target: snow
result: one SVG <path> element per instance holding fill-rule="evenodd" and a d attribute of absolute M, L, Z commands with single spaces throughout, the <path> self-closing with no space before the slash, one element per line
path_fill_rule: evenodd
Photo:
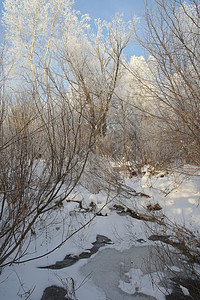
<path fill-rule="evenodd" d="M 147 212 L 146 207 L 148 203 L 158 203 L 162 207 L 162 211 L 148 213 L 160 215 L 165 214 L 171 221 L 188 226 L 192 230 L 198 230 L 200 223 L 200 209 L 199 205 L 200 191 L 200 180 L 198 172 L 194 167 L 191 176 L 186 175 L 186 170 L 192 166 L 186 166 L 184 170 L 171 172 L 163 176 L 150 175 L 147 165 L 145 176 L 126 179 L 124 183 L 131 188 L 150 196 L 150 198 L 138 197 L 134 198 L 117 197 L 102 210 L 102 216 L 97 216 L 94 221 L 73 236 L 54 252 L 39 259 L 4 267 L 0 276 L 0 299 L 6 300 L 29 299 L 41 299 L 44 289 L 49 286 L 54 285 L 65 287 L 69 287 L 70 278 L 74 278 L 77 299 L 98 300 L 113 299 L 130 299 L 130 295 L 135 294 L 134 299 L 156 299 L 161 300 L 165 299 L 166 290 L 160 284 L 160 279 L 166 271 L 166 266 L 161 263 L 156 264 L 158 258 L 155 253 L 158 242 L 148 240 L 147 228 L 141 220 L 134 219 L 127 215 L 120 215 L 112 209 L 113 204 L 124 204 L 128 207 L 137 208 L 142 212 Z M 86 224 L 93 216 L 93 212 L 86 213 L 80 211 L 78 203 L 65 201 L 63 208 L 59 208 L 48 215 L 47 219 L 39 221 L 35 226 L 36 236 L 32 236 L 31 244 L 26 255 L 20 261 L 44 254 L 52 249 L 81 225 Z M 77 255 L 91 248 L 97 234 L 105 235 L 114 243 L 101 248 L 98 252 L 88 259 L 82 259 L 73 265 L 59 270 L 42 269 L 38 267 L 52 265 L 57 261 L 62 261 L 67 254 Z M 97 205 L 96 210 L 101 208 L 108 200 L 106 193 L 92 194 L 82 187 L 77 187 L 76 192 L 68 198 L 79 201 L 84 199 L 84 207 L 88 207 L 91 202 Z M 181 265 L 169 264 L 167 271 L 181 273 Z M 183 294 L 188 295 L 189 291 L 182 286 Z M 150 260 L 151 266 L 147 265 Z M 136 241 L 142 239 L 143 242 Z"/>
<path fill-rule="evenodd" d="M 182 289 L 184 295 L 189 296 L 190 294 L 187 288 L 186 288 L 181 285 L 180 286 L 181 290 Z"/>
<path fill-rule="evenodd" d="M 145 274 L 140 270 L 142 269 L 137 269 L 133 268 L 127 273 L 129 280 L 129 282 L 127 283 L 123 281 L 120 281 L 120 288 L 125 292 L 129 294 L 133 294 L 136 291 L 141 292 L 145 294 L 156 298 L 160 300 L 165 299 L 165 291 L 163 287 L 160 287 L 160 289 L 156 288 L 159 283 L 159 277 L 157 272 L 151 273 L 151 277 L 150 278 L 149 274 Z M 154 282 L 154 284 L 151 283 Z"/>

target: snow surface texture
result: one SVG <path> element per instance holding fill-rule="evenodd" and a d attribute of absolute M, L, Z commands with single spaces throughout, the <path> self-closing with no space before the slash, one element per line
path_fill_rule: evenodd
<path fill-rule="evenodd" d="M 76 296 L 78 300 L 135 299 L 165 299 L 163 292 L 166 292 L 159 282 L 165 267 L 160 264 L 156 267 L 159 272 L 155 273 L 154 260 L 158 261 L 156 255 L 152 255 L 156 246 L 161 242 L 148 240 L 149 234 L 143 222 L 125 215 L 120 215 L 110 208 L 115 204 L 121 204 L 122 198 L 118 197 L 103 210 L 101 215 L 108 215 L 96 217 L 92 223 L 70 239 L 61 247 L 51 254 L 39 259 L 3 268 L 0 277 L 0 299 L 7 300 L 28 299 L 32 300 L 41 299 L 44 289 L 53 285 L 70 289 L 70 278 L 74 278 Z M 147 169 L 145 175 L 141 178 L 126 179 L 125 183 L 133 189 L 151 196 L 151 198 L 138 197 L 134 206 L 146 212 L 145 208 L 149 201 L 153 204 L 158 202 L 162 210 L 154 213 L 165 213 L 171 220 L 188 225 L 194 230 L 200 227 L 200 210 L 199 206 L 200 190 L 200 180 L 196 173 L 191 176 L 185 175 L 178 172 L 169 174 L 162 177 L 158 175 L 151 177 Z M 32 241 L 27 254 L 23 259 L 29 259 L 47 252 L 53 248 L 75 229 L 89 220 L 94 214 L 80 212 L 78 203 L 65 202 L 64 207 L 54 211 L 44 220 L 40 220 L 35 228 L 36 235 L 32 237 Z M 91 248 L 93 243 L 96 239 L 97 234 L 106 235 L 114 244 L 103 247 L 95 254 L 87 259 L 82 259 L 73 265 L 59 270 L 41 269 L 39 267 L 53 264 L 57 261 L 62 261 L 69 254 L 77 255 Z M 91 201 L 96 204 L 96 209 L 101 208 L 107 200 L 106 193 L 92 194 L 80 187 L 69 197 L 78 200 L 82 199 L 85 206 L 89 206 Z M 125 205 L 131 208 L 134 202 L 132 198 L 123 199 Z M 172 271 L 178 273 L 181 269 L 177 266 L 171 266 Z M 150 269 L 148 264 L 149 256 L 152 263 Z"/>

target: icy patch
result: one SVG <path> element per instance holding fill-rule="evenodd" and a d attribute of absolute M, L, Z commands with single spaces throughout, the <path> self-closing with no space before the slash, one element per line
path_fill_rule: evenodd
<path fill-rule="evenodd" d="M 135 299 L 165 299 L 162 293 L 162 288 L 158 289 L 152 286 L 152 278 L 149 277 L 148 271 L 150 267 L 152 274 L 156 271 L 163 271 L 164 267 L 161 262 L 157 264 L 158 259 L 155 255 L 155 250 L 153 246 L 148 246 L 136 247 L 134 246 L 127 250 L 120 252 L 113 248 L 109 248 L 101 251 L 79 269 L 83 276 L 90 277 L 90 283 L 91 283 L 102 289 L 108 299 L 113 300 L 119 299 L 130 300 L 130 295 Z M 151 261 L 151 266 L 149 266 L 149 261 Z M 154 281 L 158 283 L 158 279 Z"/>

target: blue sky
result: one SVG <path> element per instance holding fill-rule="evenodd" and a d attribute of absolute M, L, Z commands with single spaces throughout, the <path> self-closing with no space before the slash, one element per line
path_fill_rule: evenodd
<path fill-rule="evenodd" d="M 132 17 L 135 16 L 142 16 L 142 15 L 144 11 L 144 1 L 142 0 L 75 0 L 74 9 L 78 10 L 83 14 L 88 13 L 92 19 L 101 18 L 101 19 L 105 19 L 109 21 L 117 12 L 122 13 L 123 13 L 125 19 L 128 20 Z M 135 54 L 136 55 L 143 55 L 143 52 L 141 48 L 137 45 L 138 44 L 132 43 L 126 52 L 126 55 L 130 56 Z M 3 5 L 3 1 L 1 0 L 0 1 L 0 9 L 2 12 Z"/>
<path fill-rule="evenodd" d="M 80 11 L 82 15 L 83 14 L 88 13 L 92 19 L 96 19 L 98 18 L 102 19 L 111 20 L 113 16 L 117 13 L 122 13 L 124 16 L 125 20 L 127 20 L 131 19 L 131 17 L 135 16 L 140 17 L 143 15 L 144 11 L 144 1 L 142 0 L 75 0 L 74 8 Z M 129 57 L 132 55 L 138 55 L 136 56 L 144 55 L 144 51 L 143 50 L 140 46 L 135 43 L 131 43 L 129 47 L 126 49 L 125 54 Z"/>
<path fill-rule="evenodd" d="M 75 0 L 75 3 L 74 8 L 78 10 L 82 13 L 89 13 L 90 17 L 96 19 L 94 18 L 99 18 L 103 19 L 110 20 L 112 16 L 114 16 L 116 12 L 118 12 L 123 13 L 125 18 L 128 19 L 132 17 L 130 16 L 138 15 L 136 16 L 142 15 L 144 9 L 144 5 L 143 0 L 89 0 Z"/>
<path fill-rule="evenodd" d="M 0 0 L 0 13 L 2 12 L 3 6 L 3 2 L 4 1 Z M 1 14 L 0 15 L 1 17 Z"/>
<path fill-rule="evenodd" d="M 138 16 L 142 15 L 144 7 L 144 1 L 142 0 L 74 0 L 75 3 L 73 7 L 77 10 L 79 10 L 82 14 L 89 13 L 92 19 L 99 18 L 109 20 L 114 16 L 116 12 L 118 12 L 123 13 L 125 18 L 128 19 L 132 16 L 136 15 Z M 2 11 L 3 5 L 3 0 L 0 0 L 0 11 Z"/>

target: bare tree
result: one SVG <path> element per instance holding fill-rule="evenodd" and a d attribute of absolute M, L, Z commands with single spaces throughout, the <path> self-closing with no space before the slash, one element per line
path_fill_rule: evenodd
<path fill-rule="evenodd" d="M 127 26 L 119 16 L 110 23 L 98 24 L 98 31 L 96 37 L 92 34 L 86 37 L 84 29 L 87 16 L 80 19 L 70 10 L 70 2 L 56 1 L 51 0 L 52 8 L 47 1 L 34 1 L 33 5 L 25 0 L 21 2 L 21 11 L 11 19 L 13 8 L 18 9 L 13 1 L 7 0 L 5 6 L 4 21 L 7 28 L 7 40 L 10 52 L 14 51 L 17 59 L 9 62 L 13 64 L 12 75 L 6 83 L 6 95 L 2 96 L 1 117 L 0 164 L 1 168 L 0 201 L 0 266 L 19 261 L 25 253 L 34 230 L 34 225 L 41 215 L 44 219 L 48 212 L 62 203 L 74 189 L 82 176 L 90 152 L 94 150 L 99 136 L 104 131 L 106 119 L 117 83 L 120 72 L 120 60 L 123 51 L 132 36 L 133 28 L 132 23 Z M 59 25 L 60 19 L 65 21 L 64 31 L 60 32 Z M 42 13 L 45 12 L 45 23 L 43 29 Z M 56 33 L 62 35 L 60 40 L 56 41 Z M 107 30 L 106 38 L 102 32 L 103 28 Z M 29 12 L 31 23 L 28 17 Z"/>
<path fill-rule="evenodd" d="M 132 38 L 133 32 L 134 20 L 128 23 L 124 22 L 121 16 L 117 15 L 111 22 L 107 22 L 98 20 L 96 23 L 96 33 L 91 32 L 88 37 L 82 36 L 81 38 L 79 33 L 71 36 L 67 33 L 64 42 L 63 47 L 60 51 L 60 60 L 63 66 L 63 71 L 71 87 L 71 90 L 74 96 L 79 97 L 79 101 L 85 102 L 85 117 L 88 121 L 96 130 L 98 132 L 105 136 L 106 132 L 106 117 L 112 105 L 113 97 L 116 91 L 121 73 L 121 61 L 123 56 L 123 52 Z"/>
<path fill-rule="evenodd" d="M 13 262 L 24 254 L 23 245 L 27 237 L 29 237 L 34 224 L 39 216 L 43 215 L 61 203 L 71 192 L 79 181 L 92 146 L 92 130 L 85 140 L 80 142 L 79 138 L 82 122 L 82 116 L 73 110 L 67 101 L 62 106 L 49 121 L 49 117 L 50 111 L 45 111 L 42 115 L 37 113 L 37 109 L 28 103 L 27 96 L 23 95 L 20 100 L 10 103 L 9 108 L 3 123 L 4 132 L 1 147 L 1 209 L 0 213 L 1 225 L 1 265 L 13 254 L 11 261 Z M 74 119 L 78 120 L 77 124 Z"/>
<path fill-rule="evenodd" d="M 138 40 L 150 56 L 146 61 L 147 62 L 150 76 L 146 76 L 134 68 L 127 68 L 133 77 L 146 92 L 146 102 L 149 104 L 144 107 L 138 100 L 133 103 L 133 107 L 148 117 L 151 122 L 156 124 L 154 138 L 157 143 L 155 150 L 159 164 L 166 162 L 168 164 L 171 162 L 182 164 L 187 163 L 191 163 L 198 167 L 200 166 L 199 146 L 200 140 L 200 131 L 199 114 L 200 96 L 199 89 L 200 79 L 199 72 L 200 68 L 199 51 L 200 41 L 199 37 L 200 21 L 199 0 L 193 0 L 185 2 L 181 0 L 175 1 L 156 0 L 152 9 L 147 3 L 145 16 L 146 26 L 143 38 L 138 32 Z M 163 243 L 168 245 L 167 249 L 163 247 L 170 257 L 171 246 L 177 249 L 178 254 L 183 254 L 189 264 L 189 276 L 196 275 L 199 279 L 199 272 L 193 268 L 195 262 L 199 265 L 199 232 L 192 230 L 186 226 L 174 223 L 163 216 L 157 220 L 152 232 L 158 236 L 162 234 L 162 230 L 164 227 L 169 235 Z M 170 154 L 163 159 L 159 160 L 159 151 L 165 152 L 167 148 Z M 151 133 L 152 126 L 148 127 Z"/>
<path fill-rule="evenodd" d="M 176 157 L 184 156 L 188 162 L 192 162 L 199 166 L 199 119 L 199 72 L 199 2 L 195 0 L 190 1 L 187 3 L 183 1 L 171 1 L 160 0 L 155 1 L 156 9 L 151 9 L 150 5 L 146 5 L 146 33 L 143 39 L 138 37 L 139 41 L 145 48 L 152 58 L 149 67 L 151 74 L 151 78 L 146 79 L 133 72 L 147 91 L 152 104 L 153 110 L 146 107 L 144 111 L 150 116 L 155 117 L 162 131 L 162 143 L 166 144 L 165 140 L 173 146 L 176 152 Z"/>

